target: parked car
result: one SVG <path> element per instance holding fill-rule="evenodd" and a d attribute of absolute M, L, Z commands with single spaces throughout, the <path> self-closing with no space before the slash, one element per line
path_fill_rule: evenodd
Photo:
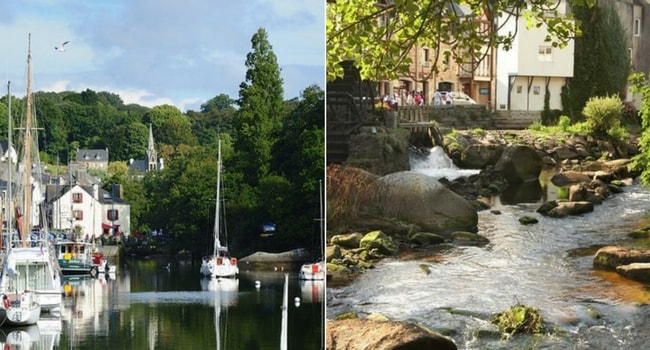
<path fill-rule="evenodd" d="M 448 95 L 451 95 L 453 105 L 463 105 L 476 104 L 476 101 L 466 94 L 461 92 L 447 92 Z"/>

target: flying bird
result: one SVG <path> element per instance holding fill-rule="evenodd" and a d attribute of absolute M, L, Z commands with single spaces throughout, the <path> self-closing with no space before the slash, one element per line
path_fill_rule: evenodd
<path fill-rule="evenodd" d="M 55 50 L 63 52 L 65 51 L 65 45 L 69 43 L 71 41 L 66 41 L 62 43 L 60 47 L 55 47 Z"/>

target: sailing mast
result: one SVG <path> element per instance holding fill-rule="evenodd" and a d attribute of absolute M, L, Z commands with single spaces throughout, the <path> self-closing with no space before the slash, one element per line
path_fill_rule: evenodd
<path fill-rule="evenodd" d="M 10 82 L 9 80 L 7 85 L 8 97 L 8 142 L 7 157 L 8 177 L 7 182 L 6 205 L 5 209 L 8 235 L 7 242 L 7 248 L 11 248 L 12 234 L 12 215 L 11 211 L 12 205 L 12 159 L 11 155 L 12 141 L 12 124 L 11 101 L 11 95 Z M 2 238 L 0 237 L 0 243 Z M 2 244 L 6 244 L 3 241 Z"/>
<path fill-rule="evenodd" d="M 218 144 L 218 159 L 217 182 L 216 200 L 215 211 L 215 217 L 214 230 L 213 228 L 214 234 L 214 239 L 213 256 L 217 256 L 217 248 L 221 247 L 219 234 L 220 200 L 220 188 L 221 160 L 221 142 L 219 139 Z"/>
<path fill-rule="evenodd" d="M 24 197 L 22 219 L 21 239 L 24 247 L 26 244 L 26 238 L 31 232 L 31 202 L 32 198 L 31 173 L 31 139 L 32 105 L 31 82 L 31 32 L 29 35 L 27 65 L 27 100 L 26 123 L 24 132 L 23 149 L 23 163 L 24 173 L 23 175 Z"/>

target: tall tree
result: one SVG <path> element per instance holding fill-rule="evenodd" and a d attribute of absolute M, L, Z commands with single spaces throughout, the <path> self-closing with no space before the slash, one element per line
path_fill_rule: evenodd
<path fill-rule="evenodd" d="M 581 113 L 586 103 L 591 97 L 616 95 L 625 100 L 626 86 L 631 69 L 626 32 L 612 3 L 608 2 L 594 7 L 579 6 L 574 9 L 575 16 L 582 24 L 582 35 L 575 40 L 574 75 L 567 86 L 563 98 L 564 110 L 575 122 L 583 119 Z"/>
<path fill-rule="evenodd" d="M 251 186 L 255 186 L 259 183 L 260 179 L 268 174 L 270 167 L 272 145 L 277 137 L 276 132 L 280 129 L 283 112 L 283 82 L 281 78 L 277 59 L 269 42 L 267 32 L 261 27 L 251 38 L 252 51 L 247 54 L 245 65 L 247 67 L 246 80 L 240 84 L 238 104 L 239 110 L 233 122 L 234 132 L 234 147 L 237 155 L 235 168 L 243 174 L 245 182 Z"/>

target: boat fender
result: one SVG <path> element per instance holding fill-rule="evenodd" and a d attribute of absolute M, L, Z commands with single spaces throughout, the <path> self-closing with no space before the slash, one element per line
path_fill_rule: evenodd
<path fill-rule="evenodd" d="M 5 309 L 9 309 L 11 306 L 11 302 L 7 296 L 3 294 L 2 298 L 3 300 L 3 305 Z"/>
<path fill-rule="evenodd" d="M 230 261 L 231 265 L 237 265 L 237 259 L 235 258 L 231 258 Z"/>
<path fill-rule="evenodd" d="M 72 256 L 71 255 L 70 253 L 66 253 L 64 256 L 64 260 L 66 260 L 66 261 L 70 260 Z"/>
<path fill-rule="evenodd" d="M 319 270 L 319 265 L 317 264 L 312 264 L 312 273 L 314 273 L 314 274 L 319 272 L 320 268 Z"/>
<path fill-rule="evenodd" d="M 92 277 L 96 277 L 98 273 L 98 268 L 94 266 L 90 268 L 90 274 Z"/>

